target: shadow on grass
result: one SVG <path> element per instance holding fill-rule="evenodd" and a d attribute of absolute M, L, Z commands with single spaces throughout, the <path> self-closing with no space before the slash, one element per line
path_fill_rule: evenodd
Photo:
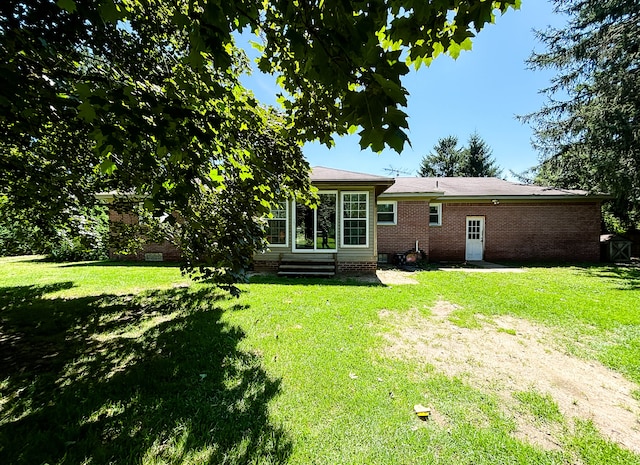
<path fill-rule="evenodd" d="M 591 275 L 610 279 L 616 282 L 617 288 L 621 290 L 640 290 L 640 267 L 637 265 L 608 265 L 597 269 L 589 271 Z"/>
<path fill-rule="evenodd" d="M 622 290 L 636 290 L 640 289 L 640 265 L 636 261 L 629 263 L 622 263 L 618 264 L 608 263 L 545 263 L 505 262 L 495 262 L 507 266 L 521 267 L 530 268 L 564 268 L 578 270 L 590 276 L 610 279 L 616 282 L 617 289 Z"/>
<path fill-rule="evenodd" d="M 258 356 L 240 349 L 237 344 L 244 338 L 243 331 L 220 320 L 226 295 L 209 288 L 158 291 L 138 296 L 97 296 L 68 299 L 47 299 L 44 294 L 71 287 L 72 283 L 65 282 L 43 287 L 32 286 L 0 288 L 0 464 L 65 463 L 143 463 L 150 460 L 171 463 L 284 463 L 290 454 L 291 444 L 284 431 L 270 422 L 267 403 L 279 393 L 280 381 L 268 377 Z"/>
<path fill-rule="evenodd" d="M 274 274 L 263 274 L 250 276 L 249 283 L 254 284 L 271 284 L 284 285 L 307 286 L 346 286 L 369 287 L 387 287 L 375 275 L 371 276 L 356 277 L 352 276 L 347 276 L 339 278 L 320 278 L 298 277 L 279 277 Z"/>
<path fill-rule="evenodd" d="M 66 268 L 87 267 L 91 267 L 95 266 L 100 267 L 143 267 L 147 268 L 151 267 L 174 268 L 180 268 L 180 262 L 172 261 L 128 261 L 106 260 L 100 261 L 91 261 L 67 263 L 58 262 L 60 267 Z"/>
<path fill-rule="evenodd" d="M 114 260 L 110 259 L 96 260 L 76 261 L 72 262 L 56 260 L 50 257 L 41 255 L 25 255 L 21 256 L 0 257 L 14 262 L 33 263 L 39 263 L 56 265 L 62 268 L 93 267 L 140 267 L 155 268 L 159 267 L 166 268 L 180 268 L 181 262 L 177 261 L 144 261 Z"/>

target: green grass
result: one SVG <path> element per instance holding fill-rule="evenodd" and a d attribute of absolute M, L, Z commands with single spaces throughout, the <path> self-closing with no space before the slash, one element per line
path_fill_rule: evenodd
<path fill-rule="evenodd" d="M 526 410 L 532 414 L 536 421 L 546 423 L 562 423 L 564 418 L 553 398 L 548 394 L 543 394 L 534 390 L 515 392 L 514 396 L 522 405 Z"/>
<path fill-rule="evenodd" d="M 476 315 L 523 317 L 558 331 L 560 345 L 582 357 L 598 359 L 636 382 L 640 382 L 637 360 L 640 341 L 640 273 L 636 270 L 607 267 L 532 268 L 524 274 L 472 273 L 430 271 L 416 274 L 419 286 L 382 286 L 353 281 L 255 279 L 236 300 L 206 285 L 189 283 L 175 267 L 108 263 L 60 265 L 22 258 L 0 260 L 0 464 L 142 463 L 147 464 L 312 464 L 493 464 L 640 463 L 639 457 L 605 440 L 589 422 L 579 422 L 564 436 L 561 450 L 545 450 L 514 438 L 515 421 L 495 393 L 480 391 L 458 378 L 449 378 L 425 362 L 386 357 L 384 333 L 393 328 L 382 312 L 429 314 L 433 303 L 442 299 L 461 306 L 449 316 L 454 323 L 473 328 L 480 324 Z M 553 400 L 535 390 L 515 394 L 524 411 L 542 422 L 566 423 Z M 432 406 L 439 419 L 422 422 L 411 412 L 415 403 Z"/>

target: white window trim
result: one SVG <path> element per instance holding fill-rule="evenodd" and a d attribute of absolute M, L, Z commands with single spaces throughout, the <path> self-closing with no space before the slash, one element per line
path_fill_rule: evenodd
<path fill-rule="evenodd" d="M 442 204 L 440 203 L 430 203 L 429 206 L 430 207 L 429 214 L 429 226 L 441 226 L 442 224 Z M 436 223 L 432 223 L 431 220 L 431 207 L 437 207 L 438 213 L 438 222 Z"/>
<path fill-rule="evenodd" d="M 397 218 L 398 214 L 397 209 L 397 201 L 378 201 L 377 206 L 384 204 L 386 205 L 391 204 L 393 205 L 393 220 L 389 222 L 390 221 L 380 221 L 378 218 L 378 211 L 376 211 L 376 220 L 378 225 L 397 225 Z M 384 212 L 387 213 L 389 212 Z"/>
<path fill-rule="evenodd" d="M 268 248 L 282 248 L 289 247 L 289 236 L 290 238 L 289 229 L 289 224 L 291 208 L 291 202 L 286 201 L 282 203 L 284 203 L 285 207 L 285 219 L 284 217 L 285 225 L 285 244 L 273 244 L 268 241 Z M 281 218 L 269 218 L 268 216 L 267 221 L 276 219 L 279 220 L 284 220 Z"/>
<path fill-rule="evenodd" d="M 370 216 L 369 191 L 342 191 L 340 197 L 340 218 L 341 240 L 341 248 L 369 248 L 369 235 Z M 365 222 L 365 244 L 353 245 L 344 243 L 345 236 L 345 226 L 344 222 L 348 219 L 344 217 L 344 196 L 354 194 L 366 194 L 366 217 L 364 218 Z"/>

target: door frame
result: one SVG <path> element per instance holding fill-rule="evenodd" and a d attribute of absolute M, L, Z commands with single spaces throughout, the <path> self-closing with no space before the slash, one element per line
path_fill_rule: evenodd
<path fill-rule="evenodd" d="M 306 253 L 311 254 L 334 253 L 338 252 L 338 246 L 339 216 L 338 210 L 340 205 L 339 200 L 339 192 L 336 190 L 322 190 L 317 192 L 318 195 L 325 195 L 323 194 L 335 195 L 336 223 L 335 227 L 336 229 L 335 248 L 328 249 L 317 248 L 318 231 L 317 226 L 317 208 L 312 209 L 313 213 L 313 238 L 314 248 L 303 249 L 299 249 L 296 247 L 297 243 L 297 201 L 292 201 L 292 208 L 291 235 L 292 233 L 291 249 L 292 253 Z"/>
<path fill-rule="evenodd" d="M 479 261 L 484 260 L 485 238 L 485 216 L 466 216 L 465 225 L 465 261 Z M 469 245 L 470 241 L 476 240 L 478 239 L 469 239 L 469 227 L 470 221 L 480 220 L 480 235 L 479 242 L 480 240 L 481 249 L 480 258 L 469 258 L 472 251 Z"/>

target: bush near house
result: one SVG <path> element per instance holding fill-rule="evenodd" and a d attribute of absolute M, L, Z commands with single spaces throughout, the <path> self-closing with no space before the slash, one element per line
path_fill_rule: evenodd
<path fill-rule="evenodd" d="M 45 255 L 49 259 L 57 261 L 100 260 L 108 258 L 108 250 L 109 230 L 107 213 L 104 207 L 97 207 L 69 216 L 67 221 L 61 224 L 49 225 L 46 229 L 32 223 L 28 218 L 0 215 L 0 256 L 13 256 L 37 254 Z"/>

